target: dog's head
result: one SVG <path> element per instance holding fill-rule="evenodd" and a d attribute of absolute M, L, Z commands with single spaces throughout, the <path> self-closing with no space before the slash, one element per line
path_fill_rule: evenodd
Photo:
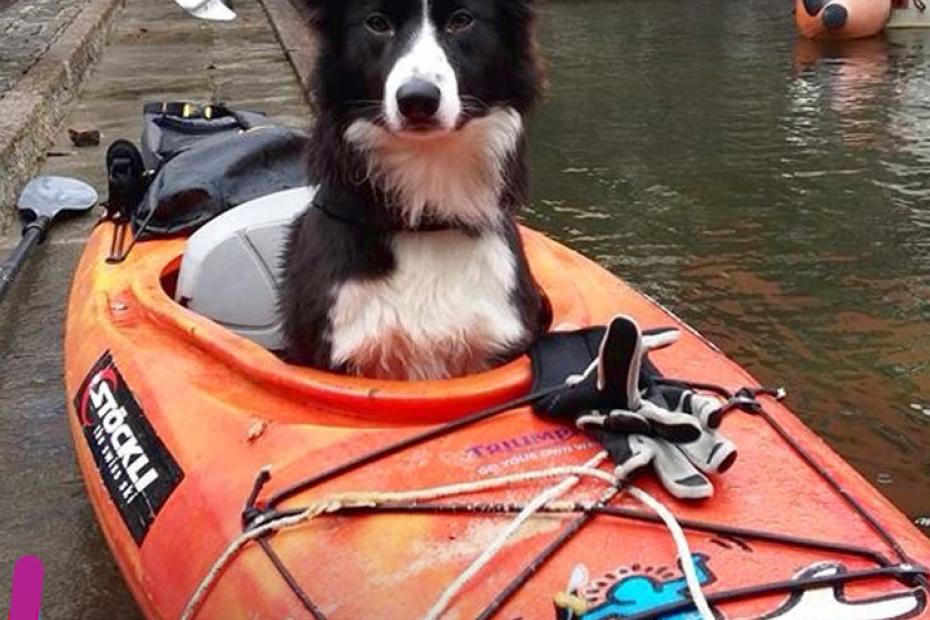
<path fill-rule="evenodd" d="M 316 97 L 321 108 L 331 113 L 338 110 L 337 119 L 344 128 L 361 119 L 394 134 L 425 139 L 451 133 L 499 108 L 510 108 L 522 114 L 530 108 L 539 93 L 541 77 L 534 43 L 532 0 L 306 0 L 313 11 L 321 40 Z"/>

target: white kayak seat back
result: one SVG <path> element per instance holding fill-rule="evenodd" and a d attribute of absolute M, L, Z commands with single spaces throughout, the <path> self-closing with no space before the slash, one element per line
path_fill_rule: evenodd
<path fill-rule="evenodd" d="M 194 233 L 188 240 L 179 275 L 176 298 L 179 303 L 235 332 L 272 350 L 283 349 L 282 323 L 277 310 L 281 276 L 281 258 L 291 223 L 308 208 L 316 191 L 316 187 L 303 187 L 271 194 L 243 204 L 220 215 Z"/>

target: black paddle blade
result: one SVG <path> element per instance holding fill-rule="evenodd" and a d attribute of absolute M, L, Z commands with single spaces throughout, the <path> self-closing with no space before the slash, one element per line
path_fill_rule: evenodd
<path fill-rule="evenodd" d="M 45 217 L 50 221 L 63 212 L 84 212 L 96 205 L 98 201 L 98 195 L 94 188 L 80 180 L 68 177 L 48 176 L 40 176 L 29 182 L 20 195 L 18 203 L 19 210 L 26 220 L 30 221 Z"/>

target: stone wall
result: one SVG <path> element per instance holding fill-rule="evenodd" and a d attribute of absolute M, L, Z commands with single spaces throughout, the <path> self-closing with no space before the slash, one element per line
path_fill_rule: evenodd
<path fill-rule="evenodd" d="M 38 61 L 60 34 L 75 18 L 90 0 L 18 0 L 0 11 L 0 100 L 12 88 L 22 75 Z"/>

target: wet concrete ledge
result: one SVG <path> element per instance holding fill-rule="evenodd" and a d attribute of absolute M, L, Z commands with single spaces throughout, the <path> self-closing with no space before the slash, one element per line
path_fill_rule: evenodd
<path fill-rule="evenodd" d="M 43 56 L 0 101 L 0 234 L 4 231 L 14 219 L 16 197 L 22 186 L 41 166 L 47 148 L 52 144 L 56 131 L 68 112 L 88 71 L 99 57 L 106 42 L 110 25 L 124 0 L 92 0 L 49 48 Z"/>
<path fill-rule="evenodd" d="M 297 76 L 309 104 L 314 105 L 311 95 L 313 69 L 318 50 L 317 42 L 310 28 L 311 15 L 306 8 L 299 8 L 290 0 L 260 0 L 265 12 L 286 55 Z"/>

